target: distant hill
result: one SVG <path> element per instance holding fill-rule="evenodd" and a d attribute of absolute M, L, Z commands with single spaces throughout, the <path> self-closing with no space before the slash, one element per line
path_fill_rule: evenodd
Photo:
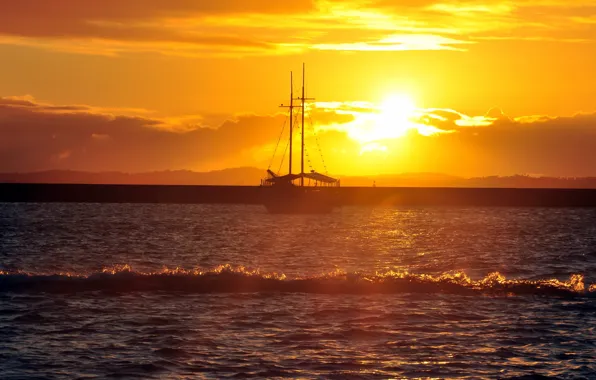
<path fill-rule="evenodd" d="M 399 174 L 387 174 L 371 176 L 348 176 L 340 178 L 343 186 L 376 186 L 380 187 L 395 186 L 411 186 L 415 187 L 426 186 L 436 187 L 445 186 L 463 186 L 461 182 L 465 182 L 464 178 L 437 173 L 403 173 Z"/>
<path fill-rule="evenodd" d="M 56 170 L 26 173 L 0 173 L 0 182 L 25 183 L 63 183 L 86 184 L 140 184 L 165 185 L 259 185 L 265 171 L 257 168 L 234 168 L 224 170 L 205 172 L 197 172 L 182 170 L 137 173 L 105 172 L 60 171 Z"/>
<path fill-rule="evenodd" d="M 596 177 L 582 178 L 571 178 L 537 177 L 524 175 L 506 176 L 494 176 L 467 178 L 431 173 L 407 173 L 403 174 L 386 175 L 363 177 L 346 177 L 341 179 L 343 186 L 373 186 L 384 187 L 388 186 L 395 187 L 464 187 L 509 188 L 596 188 Z"/>
<path fill-rule="evenodd" d="M 265 174 L 265 170 L 251 167 L 242 167 L 206 172 L 197 172 L 181 170 L 138 173 L 62 171 L 56 170 L 25 173 L 0 173 L 0 183 L 67 183 L 90 184 L 142 184 L 165 185 L 258 185 Z M 580 178 L 567 178 L 537 177 L 521 175 L 503 177 L 497 176 L 470 178 L 465 178 L 436 173 L 404 173 L 396 174 L 369 176 L 339 176 L 342 186 L 386 187 L 390 186 L 405 187 L 498 187 L 521 188 L 596 188 L 596 177 Z"/>

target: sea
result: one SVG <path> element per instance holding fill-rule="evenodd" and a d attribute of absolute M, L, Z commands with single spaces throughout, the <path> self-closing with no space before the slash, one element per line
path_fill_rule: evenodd
<path fill-rule="evenodd" d="M 280 378 L 335 379 L 453 378 L 596 379 L 596 208 L 454 208 L 344 207 L 329 215 L 271 215 L 262 206 L 220 205 L 0 203 L 0 379 L 92 379 L 115 378 L 169 379 Z"/>

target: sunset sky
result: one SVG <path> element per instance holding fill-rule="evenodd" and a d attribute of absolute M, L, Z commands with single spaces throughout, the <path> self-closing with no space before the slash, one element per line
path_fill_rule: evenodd
<path fill-rule="evenodd" d="M 290 71 L 294 71 L 296 92 L 303 61 L 307 70 L 307 95 L 317 98 L 308 108 L 307 136 L 312 168 L 335 175 L 352 175 L 415 172 L 435 172 L 463 176 L 527 174 L 555 176 L 596 176 L 596 0 L 453 1 L 449 0 L 216 0 L 0 0 L 0 172 L 64 169 L 95 171 L 211 170 L 241 166 L 268 167 L 287 116 L 278 106 L 289 101 Z M 277 155 L 286 148 L 285 134 Z M 280 168 L 279 156 L 273 163 L 273 170 Z"/>

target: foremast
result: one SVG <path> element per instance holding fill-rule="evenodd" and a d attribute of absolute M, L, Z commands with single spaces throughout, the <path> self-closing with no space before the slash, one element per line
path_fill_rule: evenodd
<path fill-rule="evenodd" d="M 294 104 L 293 83 L 293 72 L 291 72 L 290 89 L 291 89 L 290 94 L 290 105 L 286 106 L 282 104 L 281 107 L 285 108 L 289 108 L 290 127 L 289 140 L 289 168 L 288 173 L 291 177 L 292 173 L 293 161 L 293 125 L 294 117 L 293 119 L 294 114 L 293 109 L 295 108 Z"/>

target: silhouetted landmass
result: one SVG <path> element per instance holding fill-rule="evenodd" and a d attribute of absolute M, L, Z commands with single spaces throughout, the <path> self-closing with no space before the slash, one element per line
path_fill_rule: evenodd
<path fill-rule="evenodd" d="M 198 172 L 182 170 L 138 173 L 108 172 L 90 172 L 59 170 L 44 171 L 27 173 L 0 173 L 0 182 L 9 183 L 39 183 L 84 184 L 112 184 L 135 185 L 254 185 L 260 184 L 260 180 L 264 175 L 265 170 L 254 168 L 235 168 L 217 171 L 205 172 Z"/>
<path fill-rule="evenodd" d="M 465 178 L 433 173 L 405 173 L 407 174 L 389 175 L 383 175 L 367 177 L 347 177 L 341 179 L 343 186 L 371 186 L 371 184 L 381 187 L 447 187 L 470 188 L 569 188 L 596 189 L 596 177 L 576 178 L 538 177 L 524 175 L 506 176 L 491 176 L 485 177 Z"/>
<path fill-rule="evenodd" d="M 264 169 L 246 167 L 207 172 L 180 171 L 168 171 L 137 173 L 108 172 L 52 171 L 46 171 L 27 173 L 0 173 L 0 183 L 39 183 L 72 184 L 112 184 L 135 185 L 212 185 L 255 186 L 259 184 L 265 173 Z M 489 188 L 573 188 L 596 189 L 596 177 L 576 178 L 537 177 L 524 175 L 508 176 L 495 176 L 472 178 L 464 178 L 434 173 L 406 173 L 397 174 L 370 176 L 335 176 L 340 178 L 343 187 L 369 187 L 375 185 L 379 187 L 436 187 Z"/>

